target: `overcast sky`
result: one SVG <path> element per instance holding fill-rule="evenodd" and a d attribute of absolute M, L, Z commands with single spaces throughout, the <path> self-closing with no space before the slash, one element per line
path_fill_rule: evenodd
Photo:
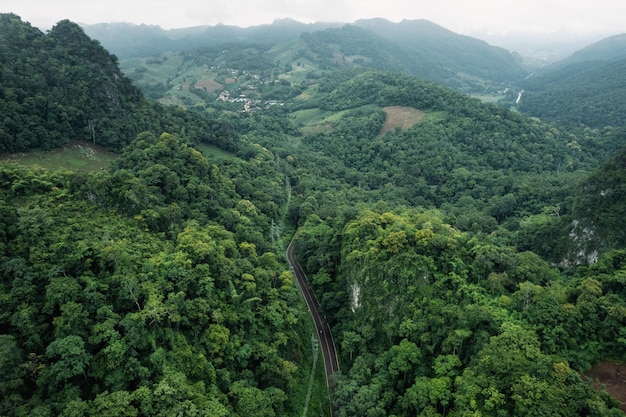
<path fill-rule="evenodd" d="M 320 21 L 327 22 L 351 22 L 363 18 L 382 17 L 395 22 L 405 19 L 427 19 L 458 33 L 467 34 L 477 33 L 504 34 L 515 32 L 529 32 L 543 34 L 565 31 L 586 35 L 593 34 L 611 35 L 626 32 L 626 0 L 264 0 L 99 0 L 0 0 L 0 11 L 17 13 L 24 20 L 43 30 L 49 29 L 55 22 L 66 18 L 78 23 L 126 22 L 158 25 L 166 29 L 223 23 L 228 25 L 247 26 L 270 23 L 276 19 L 289 17 L 305 23 Z"/>

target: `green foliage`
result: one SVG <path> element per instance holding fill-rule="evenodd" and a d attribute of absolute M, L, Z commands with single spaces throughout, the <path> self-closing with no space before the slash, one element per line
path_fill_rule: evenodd
<path fill-rule="evenodd" d="M 164 130 L 179 134 L 195 142 L 205 141 L 217 144 L 215 131 L 222 128 L 195 113 L 166 108 L 147 101 L 142 94 L 119 69 L 117 58 L 109 53 L 96 41 L 89 38 L 78 25 L 67 20 L 59 21 L 46 35 L 13 14 L 0 14 L 0 39 L 2 59 L 0 66 L 0 112 L 13 115 L 0 121 L 0 153 L 19 152 L 32 149 L 50 150 L 75 140 L 88 141 L 118 152 L 140 132 L 150 130 L 159 134 Z M 219 145 L 230 150 L 236 149 L 235 145 L 226 134 Z"/>
<path fill-rule="evenodd" d="M 580 123 L 596 128 L 602 128 L 606 126 L 614 126 L 623 127 L 625 123 L 623 116 L 625 110 L 623 97 L 626 92 L 624 88 L 626 78 L 625 74 L 626 60 L 622 59 L 615 61 L 596 61 L 575 63 L 526 82 L 524 94 L 518 106 L 520 110 L 526 114 L 546 119 Z"/>
<path fill-rule="evenodd" d="M 101 171 L 85 177 L 66 172 L 36 172 L 9 166 L 0 168 L 2 203 L 0 259 L 0 297 L 3 301 L 0 313 L 2 368 L 5 372 L 0 410 L 7 415 L 37 414 L 44 403 L 51 415 L 230 415 L 255 410 L 264 415 L 296 415 L 301 410 L 287 399 L 304 377 L 293 358 L 302 357 L 301 322 L 296 288 L 265 237 L 265 214 L 251 201 L 240 198 L 229 181 L 197 151 L 173 135 L 165 134 L 158 138 L 146 132 L 124 152 L 111 172 Z M 236 392 L 232 384 L 246 376 L 246 389 Z M 209 199 L 217 201 L 213 206 L 203 204 Z"/>
<path fill-rule="evenodd" d="M 620 412 L 588 386 L 574 369 L 585 370 L 593 362 L 607 356 L 624 354 L 609 334 L 623 325 L 623 299 L 603 294 L 603 285 L 590 272 L 575 282 L 565 281 L 537 255 L 499 246 L 456 230 L 445 223 L 439 212 L 408 209 L 395 212 L 374 211 L 365 209 L 354 218 L 332 226 L 311 215 L 299 233 L 298 251 L 312 261 L 306 267 L 319 271 L 313 282 L 318 292 L 323 294 L 321 305 L 331 322 L 342 356 L 342 375 L 337 379 L 334 399 L 337 415 L 369 414 L 374 415 L 472 415 L 599 415 Z M 602 263 L 604 269 L 622 267 L 620 253 L 616 253 Z M 609 283 L 619 276 L 610 272 L 601 279 L 621 294 L 621 288 Z M 338 250 L 341 256 L 331 260 L 322 254 Z"/>
<path fill-rule="evenodd" d="M 589 255 L 598 251 L 602 252 L 613 249 L 622 248 L 626 242 L 626 236 L 621 225 L 622 220 L 626 214 L 623 196 L 626 191 L 626 180 L 624 166 L 626 155 L 626 148 L 622 148 L 608 161 L 590 175 L 578 186 L 575 204 L 575 209 L 572 215 L 574 233 L 577 237 L 578 249 L 583 255 Z"/>
<path fill-rule="evenodd" d="M 406 75 L 357 69 L 312 75 L 298 86 L 285 80 L 259 88 L 258 93 L 288 98 L 303 92 L 293 107 L 288 104 L 243 114 L 220 102 L 203 112 L 165 107 L 147 102 L 117 70 L 117 61 L 71 22 L 63 21 L 45 35 L 11 15 L 2 15 L 0 53 L 15 58 L 2 64 L 0 100 L 7 115 L 2 146 L 51 147 L 79 133 L 122 152 L 109 169 L 84 174 L 26 169 L 10 165 L 0 166 L 0 370 L 6 375 L 0 386 L 0 415 L 131 415 L 300 416 L 312 362 L 306 313 L 280 253 L 292 229 L 296 229 L 296 250 L 335 337 L 343 372 L 332 379 L 334 415 L 619 415 L 616 403 L 592 390 L 579 375 L 602 358 L 624 359 L 626 317 L 624 255 L 619 223 L 622 152 L 589 176 L 621 144 L 621 129 L 598 130 L 541 123 Z M 173 60 L 254 67 L 272 79 L 278 74 L 269 58 L 273 54 L 296 58 L 261 41 L 225 50 L 210 45 L 203 55 L 167 56 Z M 390 43 L 361 28 L 348 27 L 304 38 L 322 61 L 339 57 L 321 38 L 349 39 L 336 47 L 356 60 L 367 61 L 365 39 L 375 55 L 393 57 L 397 50 L 382 51 Z M 410 106 L 427 114 L 415 126 L 382 132 L 390 106 Z M 36 118 L 44 102 L 66 112 L 56 127 Z M 597 254 L 597 264 L 574 268 L 577 254 Z M 322 384 L 313 390 L 313 401 L 326 402 Z M 298 64 L 282 64 L 286 71 L 299 72 Z"/>
<path fill-rule="evenodd" d="M 380 19 L 358 21 L 354 24 L 312 33 L 304 33 L 302 37 L 309 50 L 305 52 L 307 58 L 327 69 L 339 67 L 353 66 L 411 74 L 446 86 L 468 91 L 482 91 L 503 81 L 515 80 L 524 77 L 524 71 L 518 61 L 508 51 L 490 46 L 469 37 L 463 37 L 427 21 L 404 21 L 397 24 Z M 489 67 L 483 66 L 484 62 L 490 62 Z"/>

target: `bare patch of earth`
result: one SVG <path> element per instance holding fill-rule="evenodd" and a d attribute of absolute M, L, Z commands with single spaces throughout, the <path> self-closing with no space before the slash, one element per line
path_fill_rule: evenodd
<path fill-rule="evenodd" d="M 330 123 L 322 123 L 314 125 L 310 126 L 306 126 L 302 131 L 308 134 L 316 133 L 331 132 L 333 129 L 333 125 Z"/>
<path fill-rule="evenodd" d="M 200 89 L 204 89 L 208 92 L 213 92 L 218 91 L 223 89 L 223 85 L 219 83 L 212 79 L 201 79 L 195 83 L 195 88 Z"/>
<path fill-rule="evenodd" d="M 383 108 L 386 114 L 386 119 L 382 128 L 379 133 L 379 137 L 390 131 L 394 130 L 397 127 L 403 129 L 407 129 L 419 122 L 426 116 L 426 113 L 413 107 L 403 106 L 392 106 Z"/>
<path fill-rule="evenodd" d="M 590 371 L 585 374 L 588 377 L 592 379 L 592 387 L 595 389 L 600 390 L 604 389 L 612 396 L 620 402 L 622 410 L 626 412 L 626 364 L 607 360 L 594 365 Z"/>

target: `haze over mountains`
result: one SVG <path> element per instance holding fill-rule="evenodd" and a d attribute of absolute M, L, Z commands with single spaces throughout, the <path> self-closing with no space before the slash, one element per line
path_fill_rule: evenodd
<path fill-rule="evenodd" d="M 393 24 L 379 18 L 301 32 L 301 24 L 288 20 L 256 28 L 211 27 L 169 31 L 140 26 L 144 37 L 119 39 L 120 51 L 140 44 L 150 54 L 119 59 L 72 21 L 63 20 L 45 34 L 13 14 L 0 14 L 0 325 L 0 416 L 100 417 L 207 416 L 227 417 L 408 416 L 625 416 L 624 379 L 605 380 L 597 365 L 617 376 L 626 360 L 626 168 L 626 127 L 619 37 L 585 49 L 583 61 L 531 73 L 514 53 L 420 20 Z M 309 317 L 283 255 L 291 240 L 336 344 L 341 371 L 326 385 Z M 71 170 L 67 150 L 80 149 L 84 170 Z M 543 97 L 555 114 L 526 117 L 542 109 L 534 98 Z M 41 168 L 41 158 L 62 155 L 55 167 Z M 111 150 L 109 164 L 93 164 L 105 148 Z M 566 119 L 582 112 L 591 118 L 589 123 Z"/>
<path fill-rule="evenodd" d="M 224 45 L 252 45 L 261 51 L 265 59 L 276 60 L 276 54 L 272 55 L 272 49 L 289 49 L 313 62 L 318 68 L 326 68 L 353 65 L 409 73 L 456 88 L 469 90 L 500 89 L 503 82 L 525 78 L 527 74 L 520 57 L 502 48 L 492 46 L 481 40 L 457 34 L 429 21 L 423 20 L 405 21 L 393 23 L 383 19 L 360 20 L 351 24 L 304 24 L 285 18 L 272 24 L 245 28 L 219 25 L 166 31 L 154 26 L 119 24 L 105 24 L 85 27 L 86 33 L 98 40 L 109 50 L 122 59 L 155 55 L 170 51 L 187 51 L 196 48 L 208 48 Z"/>
<path fill-rule="evenodd" d="M 363 19 L 353 22 L 322 22 L 307 24 L 288 18 L 275 20 L 272 24 L 247 27 L 245 28 L 228 25 L 208 25 L 174 29 L 164 29 L 156 25 L 121 23 L 82 24 L 86 33 L 102 42 L 105 47 L 110 48 L 121 58 L 141 54 L 147 50 L 145 43 L 159 38 L 163 43 L 157 47 L 153 45 L 153 52 L 164 51 L 173 48 L 196 46 L 219 41 L 236 40 L 264 39 L 267 33 L 280 28 L 284 29 L 283 36 L 297 37 L 303 32 L 310 32 L 340 27 L 349 24 L 360 26 L 370 26 L 372 22 L 386 21 L 388 25 L 394 25 L 398 28 L 403 27 L 415 22 L 422 22 L 437 26 L 436 23 L 425 20 L 406 20 L 395 24 L 384 19 Z M 486 32 L 469 32 L 468 36 L 485 41 L 492 45 L 499 46 L 519 54 L 534 65 L 543 65 L 565 58 L 575 51 L 603 38 L 598 35 L 584 35 L 561 32 L 550 34 L 511 33 L 503 34 L 494 34 Z M 134 40 L 134 46 L 129 41 L 128 36 Z"/>
<path fill-rule="evenodd" d="M 624 104 L 622 98 L 625 88 L 622 58 L 626 58 L 626 35 L 619 34 L 592 42 L 597 39 L 560 35 L 555 38 L 529 37 L 525 39 L 486 37 L 526 52 L 525 56 L 476 38 L 455 33 L 428 20 L 406 20 L 396 23 L 380 18 L 359 20 L 352 23 L 324 23 L 304 24 L 291 19 L 277 20 L 271 24 L 244 28 L 222 25 L 165 30 L 157 26 L 135 25 L 125 23 L 86 25 L 85 31 L 122 59 L 122 67 L 130 71 L 143 69 L 132 58 L 162 55 L 166 52 L 203 51 L 204 61 L 217 63 L 219 53 L 236 45 L 247 50 L 248 59 L 278 67 L 304 59 L 308 63 L 297 70 L 327 69 L 353 66 L 407 73 L 465 92 L 491 96 L 490 100 L 518 109 L 529 115 L 585 123 L 592 126 L 619 125 Z M 135 73 L 130 76 L 150 90 L 159 80 L 145 79 L 143 73 Z M 185 66 L 167 77 L 188 75 L 189 67 Z M 161 69 L 149 64 L 151 74 Z"/>

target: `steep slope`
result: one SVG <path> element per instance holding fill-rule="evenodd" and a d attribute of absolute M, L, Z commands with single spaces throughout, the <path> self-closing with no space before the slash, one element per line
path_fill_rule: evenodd
<path fill-rule="evenodd" d="M 404 21 L 397 24 L 380 19 L 357 22 L 353 25 L 347 25 L 339 29 L 333 29 L 303 35 L 315 59 L 327 68 L 339 66 L 361 66 L 366 68 L 387 70 L 408 73 L 454 88 L 467 91 L 493 91 L 502 87 L 502 83 L 517 81 L 525 76 L 520 60 L 504 49 L 493 47 L 482 41 L 456 34 L 428 21 Z"/>
<path fill-rule="evenodd" d="M 600 128 L 606 126 L 626 126 L 626 59 L 611 61 L 590 61 L 575 63 L 553 71 L 529 80 L 523 84 L 525 90 L 517 106 L 519 110 L 528 115 L 548 119 L 565 121 L 585 124 L 592 127 Z"/>
<path fill-rule="evenodd" d="M 569 57 L 555 64 L 556 67 L 559 67 L 581 62 L 594 61 L 609 61 L 620 60 L 626 58 L 626 34 L 619 34 L 601 40 L 585 47 L 575 52 Z"/>
<path fill-rule="evenodd" d="M 457 34 L 428 20 L 404 20 L 396 24 L 383 19 L 358 20 L 355 25 L 372 31 L 382 37 L 405 47 L 414 53 L 429 57 L 430 60 L 438 62 L 445 68 L 451 72 L 492 81 L 508 82 L 519 79 L 525 76 L 526 72 L 521 65 L 521 58 L 503 48 L 491 46 L 484 41 L 474 38 Z"/>
<path fill-rule="evenodd" d="M 51 149 L 71 140 L 89 140 L 118 150 L 136 134 L 134 115 L 144 104 L 142 95 L 118 69 L 116 59 L 97 43 L 86 36 L 79 26 L 68 21 L 60 21 L 47 35 L 21 21 L 19 16 L 4 13 L 0 18 L 0 43 L 2 47 L 2 59 L 0 63 L 0 107 L 3 113 L 13 115 L 0 121 L 0 152 L 12 152 L 33 148 Z"/>
<path fill-rule="evenodd" d="M 576 243 L 575 251 L 584 261 L 588 258 L 594 258 L 607 251 L 626 247 L 626 232 L 623 226 L 623 220 L 626 216 L 626 156 L 626 147 L 623 147 L 608 161 L 590 175 L 579 185 L 572 215 L 573 229 L 571 235 Z M 623 128 L 619 133 L 622 141 L 626 141 L 626 132 Z"/>
<path fill-rule="evenodd" d="M 0 121 L 0 153 L 17 152 L 35 148 L 52 149 L 74 140 L 86 140 L 118 152 L 140 132 L 149 130 L 159 134 L 166 129 L 184 133 L 185 137 L 197 142 L 212 142 L 218 138 L 208 118 L 154 104 L 145 99 L 141 91 L 120 71 L 116 57 L 104 49 L 97 41 L 90 39 L 78 25 L 66 20 L 60 22 L 45 34 L 13 14 L 1 14 L 0 20 L 0 109 L 5 116 Z M 227 139 L 221 146 L 232 148 Z"/>
<path fill-rule="evenodd" d="M 539 74 L 521 83 L 524 93 L 517 105 L 518 109 L 528 115 L 548 119 L 587 124 L 592 127 L 617 126 L 626 125 L 626 68 L 626 35 L 622 34 L 603 39 L 576 52 L 570 57 L 542 70 Z"/>

